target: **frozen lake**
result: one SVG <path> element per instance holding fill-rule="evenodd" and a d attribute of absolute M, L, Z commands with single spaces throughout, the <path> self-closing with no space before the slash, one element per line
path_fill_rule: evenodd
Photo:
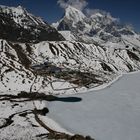
<path fill-rule="evenodd" d="M 64 100 L 65 101 L 58 101 L 50 102 L 48 105 L 49 111 L 48 116 L 58 123 L 61 126 L 70 132 L 75 133 L 92 136 L 96 140 L 140 140 L 140 72 L 126 75 L 123 75 L 120 79 L 110 86 L 104 89 L 97 91 L 91 91 L 91 92 L 74 95 L 60 96 L 70 100 L 69 102 Z M 82 99 L 80 100 L 71 100 L 72 99 Z M 75 98 L 68 98 L 73 97 Z"/>

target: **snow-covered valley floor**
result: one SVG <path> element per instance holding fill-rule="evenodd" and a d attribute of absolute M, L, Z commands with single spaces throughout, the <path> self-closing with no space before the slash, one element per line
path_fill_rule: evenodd
<path fill-rule="evenodd" d="M 56 101 L 49 103 L 47 106 L 50 112 L 47 115 L 52 119 L 58 123 L 67 130 L 72 133 L 79 133 L 84 135 L 88 135 L 92 136 L 96 140 L 140 140 L 140 72 L 137 73 L 133 73 L 124 75 L 117 81 L 113 84 L 104 89 L 96 91 L 92 91 L 80 94 L 74 95 L 66 95 L 60 96 L 68 98 L 72 96 L 76 99 L 77 98 L 81 98 L 81 101 L 72 100 L 68 102 L 68 101 L 64 102 Z"/>

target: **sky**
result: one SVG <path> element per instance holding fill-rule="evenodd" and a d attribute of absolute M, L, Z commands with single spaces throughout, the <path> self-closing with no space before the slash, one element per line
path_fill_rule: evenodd
<path fill-rule="evenodd" d="M 91 14 L 94 9 L 99 9 L 104 10 L 110 13 L 111 13 L 112 16 L 116 18 L 119 18 L 122 23 L 127 24 L 132 24 L 136 31 L 140 32 L 140 0 L 0 0 L 0 5 L 12 6 L 16 6 L 20 5 L 24 7 L 31 13 L 37 16 L 41 17 L 49 23 L 52 23 L 58 21 L 63 16 L 64 12 L 64 8 L 68 5 L 72 5 L 81 10 L 87 11 Z"/>

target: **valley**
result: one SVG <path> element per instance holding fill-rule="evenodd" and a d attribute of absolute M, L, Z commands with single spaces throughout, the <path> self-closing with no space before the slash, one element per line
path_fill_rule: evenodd
<path fill-rule="evenodd" d="M 41 140 L 45 139 L 68 140 L 124 140 L 140 139 L 139 131 L 140 126 L 139 122 L 140 112 L 139 96 L 140 58 L 140 35 L 128 26 L 122 24 L 108 13 L 104 11 L 97 10 L 90 17 L 81 11 L 69 5 L 65 10 L 64 16 L 57 22 L 50 25 L 40 17 L 37 17 L 30 13 L 24 8 L 20 6 L 16 7 L 0 6 L 0 140 Z"/>

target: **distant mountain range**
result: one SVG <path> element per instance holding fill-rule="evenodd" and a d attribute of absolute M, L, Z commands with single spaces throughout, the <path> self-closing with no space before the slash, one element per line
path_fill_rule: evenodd
<path fill-rule="evenodd" d="M 57 30 L 62 31 L 71 31 L 71 35 L 72 39 L 76 41 L 80 41 L 86 43 L 94 43 L 92 42 L 100 43 L 113 42 L 117 43 L 122 41 L 124 36 L 127 37 L 135 38 L 138 42 L 140 37 L 139 36 L 130 26 L 126 25 L 122 25 L 118 20 L 119 19 L 114 18 L 108 13 L 104 11 L 98 10 L 91 15 L 90 17 L 85 15 L 79 10 L 71 6 L 70 5 L 67 9 L 66 7 L 65 13 L 62 19 L 56 23 L 53 23 L 52 26 L 54 26 Z"/>

